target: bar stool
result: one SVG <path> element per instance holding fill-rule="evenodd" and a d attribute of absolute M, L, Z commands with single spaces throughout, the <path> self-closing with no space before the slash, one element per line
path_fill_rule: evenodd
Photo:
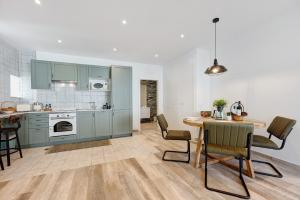
<path fill-rule="evenodd" d="M 2 161 L 2 156 L 6 156 L 7 158 L 7 166 L 10 166 L 10 154 L 12 154 L 18 152 L 19 152 L 21 158 L 23 158 L 18 134 L 18 130 L 19 130 L 21 126 L 20 122 L 20 118 L 10 117 L 9 120 L 10 124 L 12 124 L 7 127 L 0 127 L 0 143 L 5 142 L 5 149 L 2 149 L 1 147 L 1 152 L 3 151 L 7 152 L 4 154 L 0 154 L 1 159 L 0 159 L 2 164 L 1 164 L 1 169 L 5 169 L 2 166 L 3 162 Z M 16 140 L 17 146 L 18 147 L 15 147 L 11 148 L 9 143 L 13 140 Z M 13 150 L 15 151 L 10 151 Z"/>
<path fill-rule="evenodd" d="M 4 167 L 1 154 L 0 155 L 0 162 L 1 170 L 4 170 Z"/>

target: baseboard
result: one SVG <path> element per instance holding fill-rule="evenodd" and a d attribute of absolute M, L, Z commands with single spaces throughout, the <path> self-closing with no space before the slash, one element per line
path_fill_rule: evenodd
<path fill-rule="evenodd" d="M 139 132 L 139 130 L 137 129 L 133 129 L 132 132 Z"/>
<path fill-rule="evenodd" d="M 300 165 L 299 165 L 285 161 L 278 158 L 273 157 L 269 155 L 259 152 L 255 151 L 251 151 L 258 155 L 265 158 L 281 164 L 290 167 L 300 170 Z"/>

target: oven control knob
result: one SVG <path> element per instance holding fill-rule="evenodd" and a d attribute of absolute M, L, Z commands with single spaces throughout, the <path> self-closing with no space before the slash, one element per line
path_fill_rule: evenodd
<path fill-rule="evenodd" d="M 56 116 L 59 117 L 59 115 Z"/>
<path fill-rule="evenodd" d="M 69 115 L 66 116 L 69 117 Z"/>

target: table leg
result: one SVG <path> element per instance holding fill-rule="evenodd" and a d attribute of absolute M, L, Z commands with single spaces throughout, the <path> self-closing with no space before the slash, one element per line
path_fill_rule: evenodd
<path fill-rule="evenodd" d="M 199 166 L 201 155 L 202 149 L 203 139 L 204 135 L 203 134 L 202 127 L 200 127 L 199 131 L 199 135 L 196 149 L 195 156 L 195 160 L 194 167 L 196 168 L 200 167 Z"/>
<path fill-rule="evenodd" d="M 246 161 L 247 171 L 247 175 L 252 178 L 255 178 L 255 174 L 253 166 L 252 160 L 246 160 L 245 163 Z"/>

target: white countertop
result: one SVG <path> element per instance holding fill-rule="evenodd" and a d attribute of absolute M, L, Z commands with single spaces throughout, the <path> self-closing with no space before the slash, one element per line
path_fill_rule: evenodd
<path fill-rule="evenodd" d="M 92 109 L 78 109 L 74 110 L 62 110 L 46 111 L 35 111 L 21 112 L 17 112 L 9 114 L 0 114 L 0 119 L 3 118 L 8 118 L 12 116 L 18 116 L 26 114 L 43 113 L 50 113 L 48 114 L 55 113 L 68 113 L 80 111 L 99 111 L 103 112 L 107 111 L 111 111 L 111 109 L 94 109 L 96 110 Z"/>

